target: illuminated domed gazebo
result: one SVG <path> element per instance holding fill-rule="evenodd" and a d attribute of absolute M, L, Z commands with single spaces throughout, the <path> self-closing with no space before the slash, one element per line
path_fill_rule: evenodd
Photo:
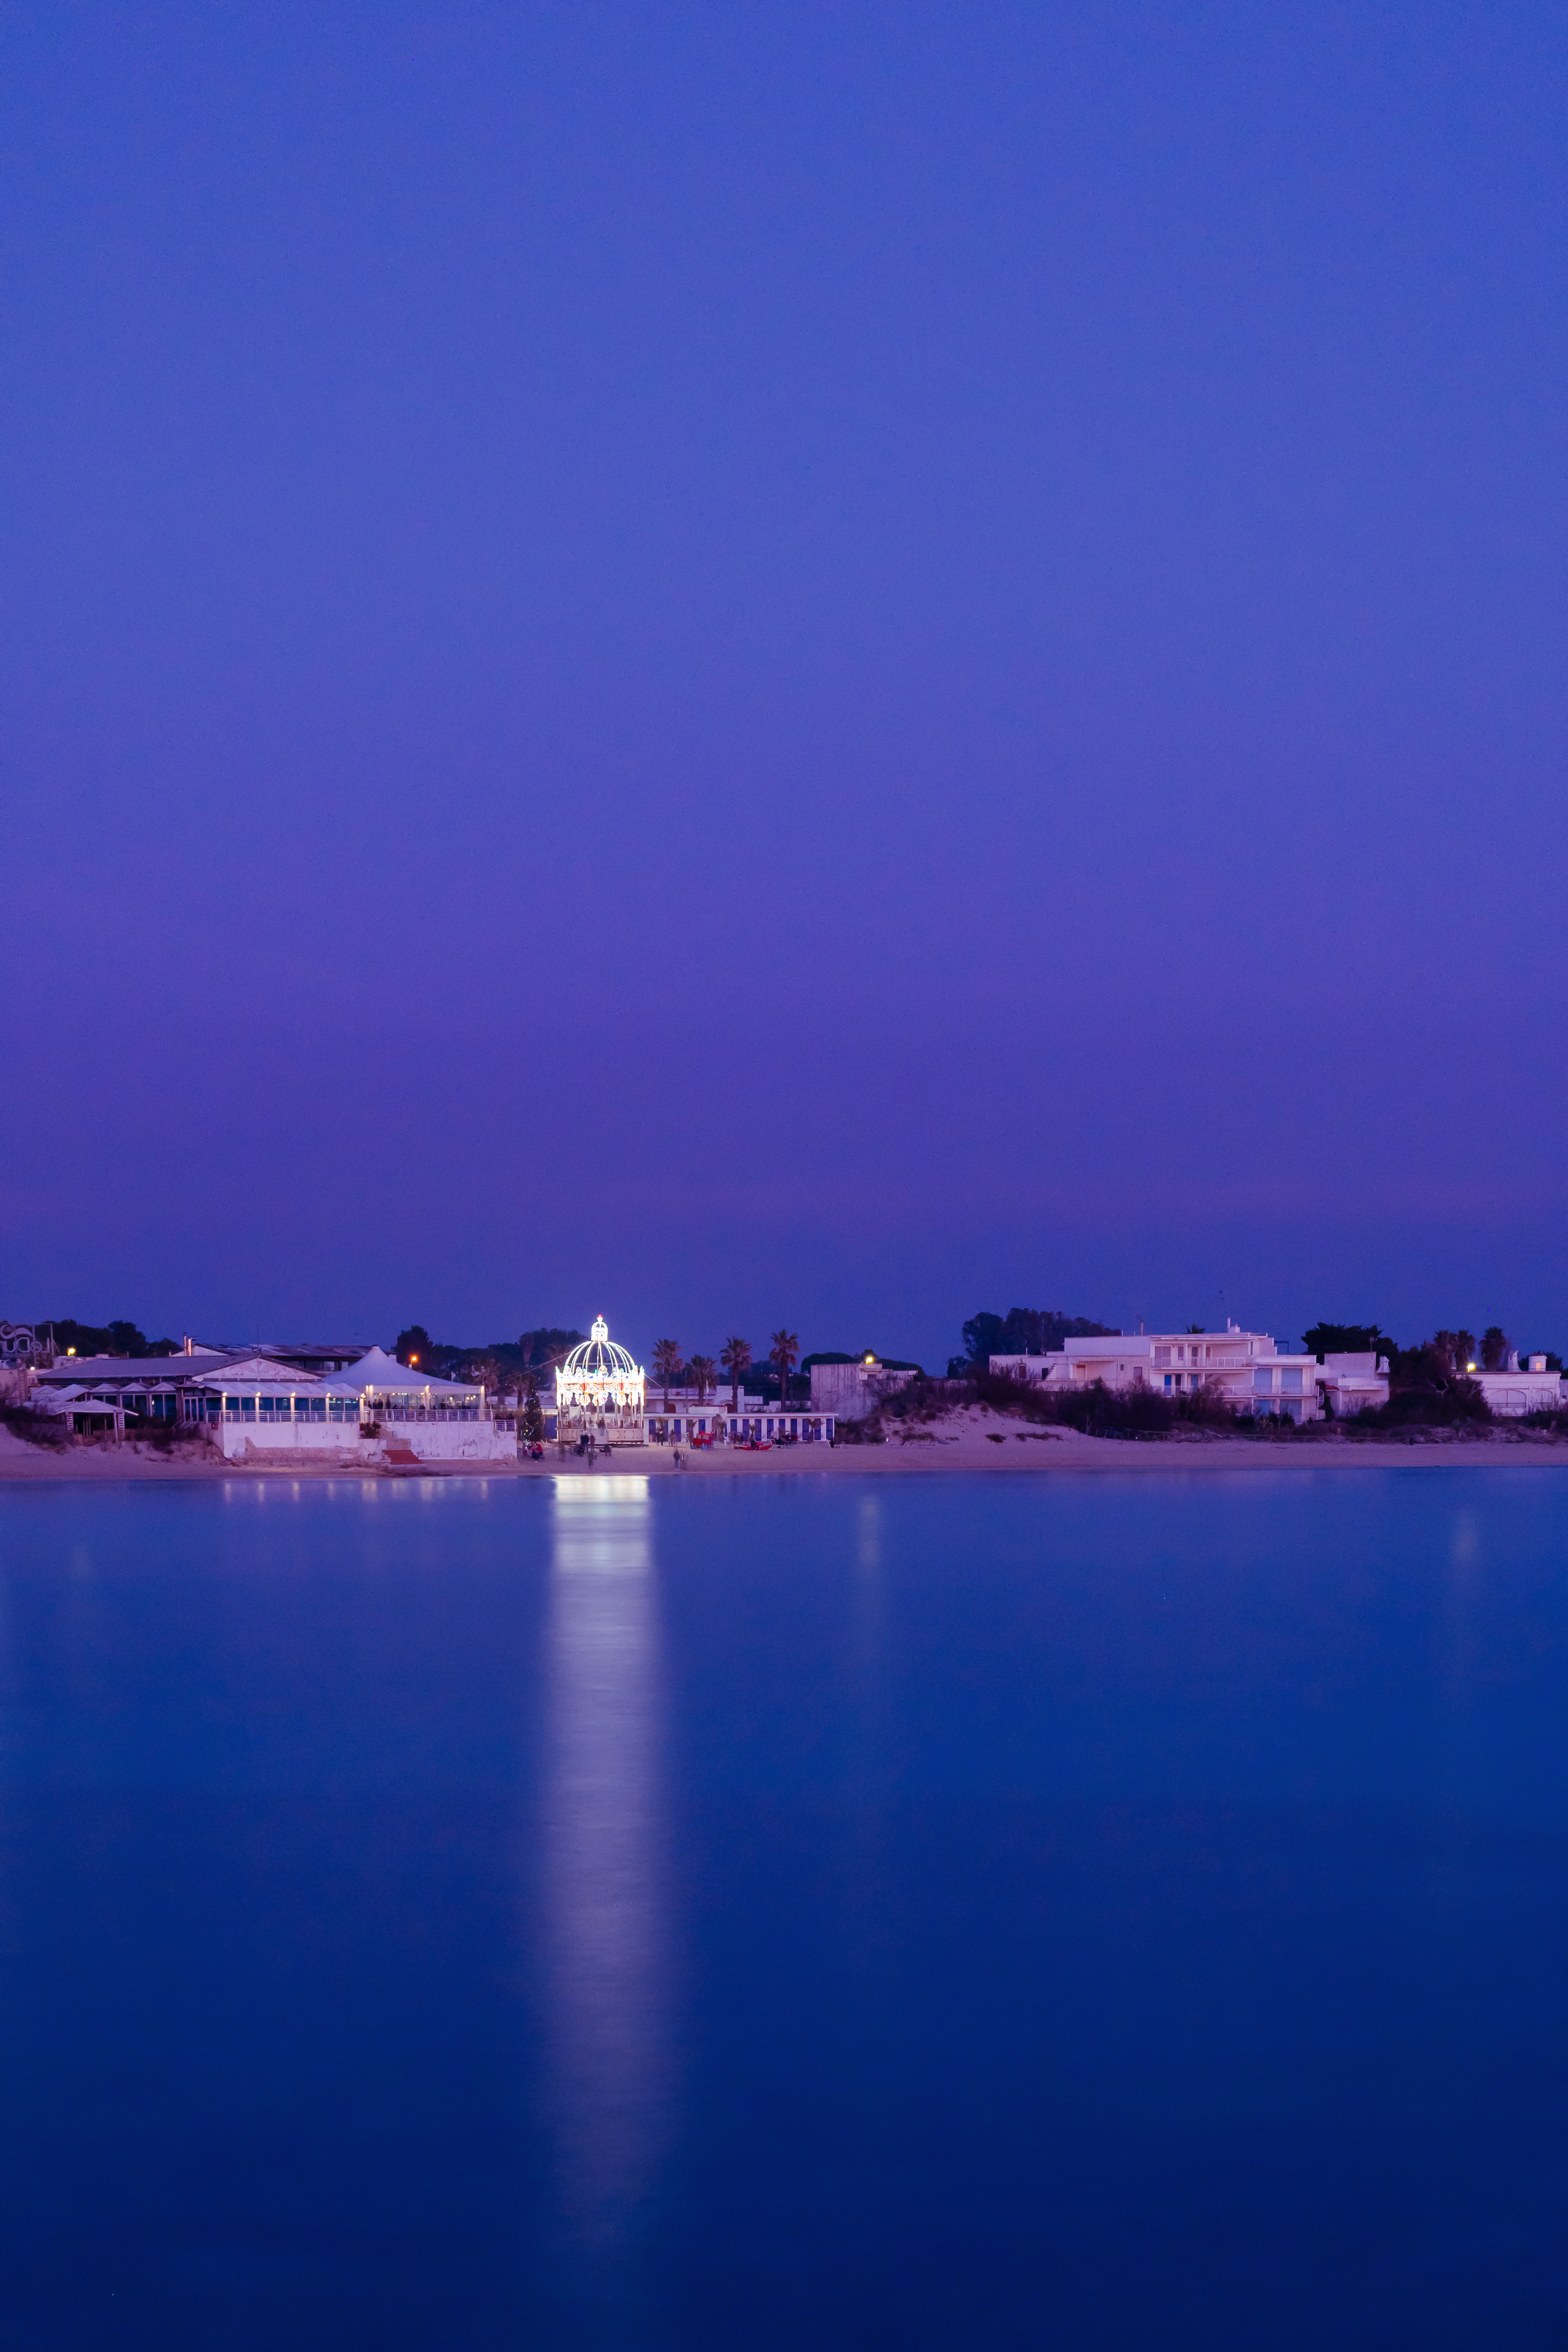
<path fill-rule="evenodd" d="M 563 1438 L 589 1432 L 601 1444 L 644 1442 L 645 1372 L 624 1349 L 610 1340 L 606 1320 L 601 1316 L 594 1319 L 589 1339 L 572 1350 L 555 1372 L 556 1433 Z"/>

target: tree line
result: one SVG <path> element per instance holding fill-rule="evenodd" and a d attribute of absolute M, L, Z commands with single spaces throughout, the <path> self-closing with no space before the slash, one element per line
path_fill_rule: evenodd
<path fill-rule="evenodd" d="M 137 1325 L 129 1319 L 118 1319 L 95 1327 L 71 1318 L 37 1319 L 30 1327 L 40 1339 L 50 1338 L 58 1354 L 74 1353 L 82 1357 L 103 1355 L 128 1358 L 166 1358 L 182 1352 L 182 1341 L 168 1337 L 150 1341 Z"/>
<path fill-rule="evenodd" d="M 1016 1307 L 1005 1317 L 987 1311 L 978 1312 L 962 1325 L 964 1353 L 948 1360 L 949 1378 L 963 1378 L 983 1367 L 992 1355 L 1041 1355 L 1060 1349 L 1067 1339 L 1121 1335 L 1121 1329 L 1086 1318 L 1068 1316 L 1061 1310 L 1039 1310 Z"/>
<path fill-rule="evenodd" d="M 668 1413 L 671 1390 L 694 1390 L 700 1408 L 717 1391 L 721 1371 L 731 1392 L 731 1412 L 738 1412 L 742 1386 L 754 1370 L 760 1377 L 760 1393 L 788 1402 L 793 1391 L 798 1397 L 803 1382 L 792 1379 L 801 1356 L 798 1335 L 783 1327 L 772 1334 L 768 1354 L 759 1364 L 749 1341 L 740 1335 L 731 1335 L 723 1341 L 716 1360 L 700 1352 L 686 1359 L 679 1342 L 668 1338 L 656 1341 L 651 1366 Z M 763 1372 L 764 1364 L 773 1375 L 771 1381 Z M 804 1382 L 805 1395 L 809 1394 L 809 1379 Z"/>
<path fill-rule="evenodd" d="M 532 1372 L 537 1377 L 552 1370 L 586 1336 L 577 1330 L 548 1326 L 521 1333 L 516 1341 L 499 1341 L 477 1347 L 434 1341 L 423 1325 L 407 1326 L 398 1335 L 393 1352 L 400 1363 L 423 1369 L 437 1378 L 472 1379 L 496 1388 Z"/>
<path fill-rule="evenodd" d="M 651 1361 L 654 1384 L 663 1394 L 667 1412 L 672 1390 L 695 1390 L 701 1403 L 718 1393 L 722 1372 L 735 1412 L 742 1382 L 753 1377 L 763 1398 L 808 1396 L 810 1381 L 795 1376 L 801 1360 L 799 1335 L 783 1327 L 772 1334 L 766 1354 L 756 1359 L 750 1342 L 738 1334 L 726 1338 L 715 1359 L 699 1351 L 688 1357 L 679 1342 L 668 1337 L 656 1341 Z M 472 1379 L 498 1391 L 507 1380 L 536 1392 L 541 1379 L 552 1374 L 585 1336 L 577 1330 L 545 1327 L 521 1334 L 518 1342 L 496 1343 L 479 1349 L 436 1342 L 422 1325 L 410 1325 L 400 1331 L 394 1350 L 399 1361 L 445 1378 Z"/>

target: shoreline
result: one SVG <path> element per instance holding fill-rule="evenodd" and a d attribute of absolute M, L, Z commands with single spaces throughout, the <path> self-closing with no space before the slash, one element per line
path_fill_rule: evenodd
<path fill-rule="evenodd" d="M 624 1475 L 700 1478 L 783 1475 L 892 1475 L 965 1470 L 1000 1475 L 1084 1473 L 1139 1475 L 1175 1471 L 1227 1475 L 1364 1468 L 1568 1467 L 1568 1442 L 1494 1431 L 1476 1439 L 1436 1435 L 1404 1440 L 1333 1435 L 1266 1439 L 1204 1435 L 1141 1440 L 1095 1438 L 1067 1429 L 1023 1423 L 984 1409 L 973 1409 L 921 1434 L 875 1444 L 788 1446 L 757 1454 L 727 1448 L 700 1451 L 653 1446 L 613 1450 L 588 1462 L 548 1450 L 543 1461 L 432 1464 L 417 1469 L 290 1462 L 232 1464 L 194 1448 L 167 1453 L 128 1441 L 118 1446 L 98 1442 L 63 1451 L 35 1447 L 0 1427 L 0 1484 L 207 1483 L 237 1479 L 395 1482 L 435 1477 L 525 1479 Z"/>

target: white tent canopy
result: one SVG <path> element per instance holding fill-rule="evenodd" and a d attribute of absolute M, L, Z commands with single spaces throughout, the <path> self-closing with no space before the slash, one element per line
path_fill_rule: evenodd
<path fill-rule="evenodd" d="M 330 1393 L 360 1395 L 368 1391 L 403 1395 L 428 1394 L 433 1397 L 474 1398 L 481 1393 L 479 1383 L 445 1381 L 424 1371 L 420 1367 L 405 1367 L 377 1346 L 367 1351 L 355 1364 L 322 1381 L 308 1383 Z"/>

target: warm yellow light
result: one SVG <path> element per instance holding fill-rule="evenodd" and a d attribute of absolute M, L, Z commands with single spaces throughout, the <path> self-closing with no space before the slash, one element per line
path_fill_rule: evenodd
<path fill-rule="evenodd" d="M 71 1347 L 66 1350 L 68 1357 L 74 1357 L 77 1351 L 75 1348 Z"/>
<path fill-rule="evenodd" d="M 1477 1370 L 1477 1366 L 1474 1361 L 1470 1361 L 1467 1365 L 1466 1369 L 1468 1373 L 1474 1373 Z"/>
<path fill-rule="evenodd" d="M 864 1360 L 867 1365 L 872 1365 L 876 1360 L 873 1353 L 868 1352 Z"/>
<path fill-rule="evenodd" d="M 419 1360 L 417 1355 L 412 1355 L 409 1360 L 410 1367 L 417 1366 Z"/>

